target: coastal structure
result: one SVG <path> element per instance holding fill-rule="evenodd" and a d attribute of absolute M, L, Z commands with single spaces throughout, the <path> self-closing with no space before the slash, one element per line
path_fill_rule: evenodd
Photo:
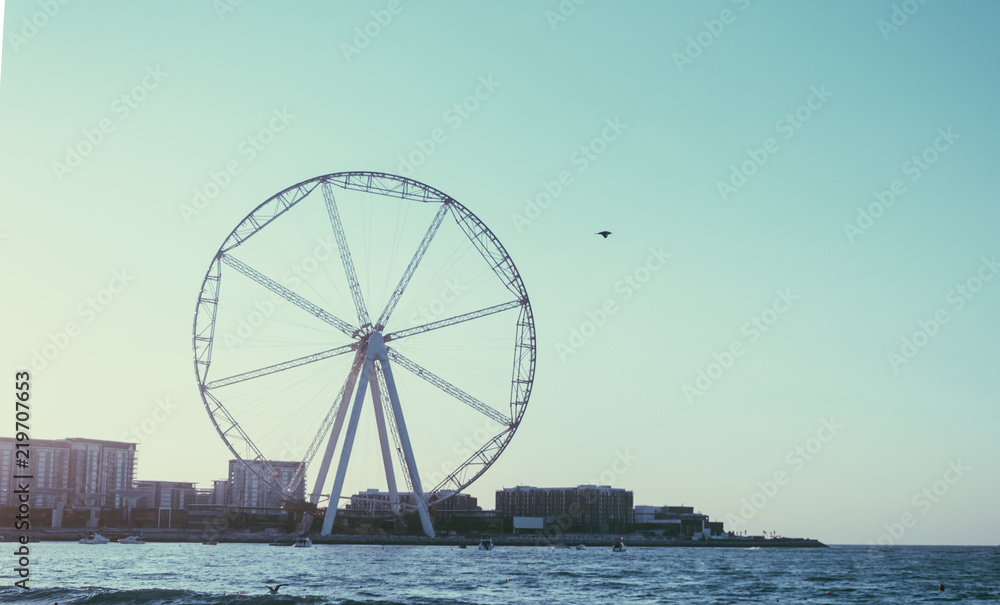
<path fill-rule="evenodd" d="M 148 528 L 173 528 L 188 527 L 188 507 L 196 501 L 197 493 L 194 483 L 187 482 L 139 480 L 135 482 L 135 486 L 130 495 L 127 510 L 126 520 L 130 526 Z"/>
<path fill-rule="evenodd" d="M 693 507 L 685 506 L 649 506 L 641 505 L 635 507 L 634 519 L 635 523 L 634 530 L 639 533 L 650 536 L 663 537 L 679 537 L 695 539 L 704 539 L 728 537 L 724 530 L 724 523 L 710 521 L 709 516 L 695 512 Z"/>
<path fill-rule="evenodd" d="M 13 492 L 13 475 L 26 471 L 33 476 L 32 487 L 32 506 L 40 508 L 54 509 L 58 501 L 63 501 L 68 492 L 70 447 L 67 440 L 49 440 L 35 439 L 31 441 L 31 457 L 28 461 L 28 469 L 17 468 L 15 458 L 16 440 L 8 437 L 0 437 L 0 507 L 11 507 L 17 505 Z"/>
<path fill-rule="evenodd" d="M 347 529 L 360 535 L 402 535 L 422 533 L 422 526 L 418 523 L 419 518 L 412 514 L 406 515 L 407 510 L 412 511 L 417 500 L 412 492 L 397 492 L 395 502 L 390 493 L 376 489 L 369 489 L 350 496 L 349 502 L 337 514 L 340 529 Z M 425 494 L 430 518 L 440 535 L 496 530 L 502 526 L 502 520 L 492 511 L 483 511 L 473 496 L 448 490 Z"/>
<path fill-rule="evenodd" d="M 16 510 L 13 475 L 24 473 L 32 474 L 32 525 L 36 528 L 92 528 L 105 527 L 222 532 L 293 531 L 303 518 L 303 510 L 293 504 L 304 499 L 305 483 L 301 476 L 290 490 L 280 493 L 259 477 L 263 472 L 275 473 L 280 484 L 291 485 L 300 466 L 296 461 L 249 462 L 229 460 L 227 480 L 215 480 L 210 488 L 199 489 L 193 482 L 136 480 L 136 444 L 83 438 L 52 440 L 33 439 L 29 468 L 20 468 L 15 457 L 16 440 L 0 436 L 0 514 Z M 582 485 L 575 487 L 543 487 L 519 486 L 496 491 L 496 509 L 483 511 L 473 495 L 448 491 L 426 494 L 430 516 L 443 537 L 489 533 L 498 536 L 520 534 L 548 537 L 563 534 L 636 534 L 652 539 L 683 541 L 734 539 L 720 523 L 688 506 L 633 506 L 633 492 L 604 485 Z M 412 513 L 416 499 L 412 492 L 397 493 L 395 511 L 390 493 L 373 488 L 352 495 L 341 513 L 338 532 L 359 536 L 416 536 L 423 533 L 421 520 Z M 411 514 L 396 515 L 401 508 Z"/>
<path fill-rule="evenodd" d="M 227 488 L 224 505 L 232 507 L 238 507 L 241 512 L 251 514 L 269 514 L 281 511 L 284 502 L 288 497 L 300 501 L 305 500 L 305 478 L 301 476 L 296 483 L 292 484 L 300 463 L 295 461 L 271 461 L 266 464 L 258 461 L 250 461 L 230 460 Z M 264 481 L 261 477 L 273 472 L 277 475 L 270 483 Z M 270 484 L 279 484 L 287 487 L 284 492 L 274 489 Z"/>
<path fill-rule="evenodd" d="M 197 491 L 194 483 L 186 482 L 137 480 L 135 486 L 137 491 L 142 491 L 144 497 L 141 502 L 144 507 L 162 509 L 183 509 L 196 501 Z"/>
<path fill-rule="evenodd" d="M 245 519 L 259 513 L 264 521 L 268 514 L 282 521 L 288 517 L 282 507 L 282 496 L 267 487 L 258 476 L 237 460 L 230 461 L 228 480 L 215 481 L 211 489 L 199 490 L 192 482 L 136 480 L 136 443 L 83 438 L 70 438 L 55 440 L 32 439 L 27 468 L 20 467 L 15 456 L 17 440 L 0 436 L 0 514 L 17 510 L 14 474 L 31 474 L 31 504 L 32 526 L 36 528 L 81 528 L 120 527 L 182 529 L 202 525 L 222 515 L 228 520 Z M 297 469 L 298 462 L 280 462 L 270 463 L 284 482 L 289 482 Z M 292 496 L 300 499 L 304 497 L 304 482 L 300 481 Z"/>
<path fill-rule="evenodd" d="M 345 506 L 345 513 L 354 513 L 374 517 L 385 516 L 398 513 L 399 507 L 392 504 L 390 493 L 376 489 L 369 489 L 351 496 L 349 504 Z M 434 511 L 481 510 L 477 503 L 476 498 L 466 494 L 445 490 L 445 491 L 426 494 L 428 506 Z M 397 496 L 397 502 L 401 504 L 415 506 L 417 497 L 411 492 L 399 492 Z"/>
<path fill-rule="evenodd" d="M 70 438 L 59 440 L 32 439 L 27 469 L 19 467 L 15 459 L 16 439 L 0 436 L 0 508 L 15 506 L 13 490 L 13 474 L 32 474 L 32 508 L 37 513 L 35 525 L 98 527 L 103 509 L 125 509 L 126 499 L 133 487 L 136 458 L 136 444 L 84 438 Z"/>
<path fill-rule="evenodd" d="M 633 524 L 633 493 L 624 489 L 593 485 L 581 485 L 576 487 L 562 488 L 539 488 L 528 486 L 505 488 L 496 492 L 496 509 L 500 514 L 514 518 L 512 529 L 544 530 L 546 525 L 557 524 L 562 532 L 604 534 L 630 531 Z"/>

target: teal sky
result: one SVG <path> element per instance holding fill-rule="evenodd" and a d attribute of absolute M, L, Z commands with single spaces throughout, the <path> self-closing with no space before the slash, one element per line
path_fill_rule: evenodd
<path fill-rule="evenodd" d="M 560 486 L 599 482 L 633 490 L 636 504 L 692 506 L 738 530 L 817 538 L 829 543 L 994 544 L 1000 541 L 999 496 L 1000 295 L 997 118 L 1000 6 L 985 2 L 811 2 L 772 4 L 754 1 L 585 3 L 558 20 L 559 2 L 244 2 L 227 13 L 206 0 L 180 3 L 71 2 L 46 18 L 36 2 L 8 2 L 4 10 L 0 116 L 0 269 L 3 280 L 3 368 L 33 368 L 33 437 L 119 439 L 169 401 L 167 416 L 139 441 L 138 478 L 201 482 L 224 478 L 229 455 L 204 411 L 191 366 L 191 314 L 208 264 L 225 237 L 253 208 L 287 186 L 320 175 L 354 169 L 403 174 L 447 193 L 482 218 L 511 254 L 529 292 L 538 334 L 538 369 L 528 410 L 508 450 L 468 491 L 492 508 L 494 490 L 517 485 Z M 192 198 L 228 166 L 234 175 L 200 210 Z M 567 183 L 545 209 L 527 207 L 561 178 Z M 99 311 L 88 302 L 112 282 L 117 292 Z M 274 139 L 254 150 L 247 138 L 271 128 Z M 605 305 L 613 310 L 596 330 L 587 325 Z M 38 356 L 55 340 L 66 345 L 48 360 Z M 77 166 L 66 146 L 84 151 Z"/>

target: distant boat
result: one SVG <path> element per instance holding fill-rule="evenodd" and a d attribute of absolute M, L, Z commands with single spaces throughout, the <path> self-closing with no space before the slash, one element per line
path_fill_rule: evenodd
<path fill-rule="evenodd" d="M 140 545 L 145 544 L 145 542 L 140 534 L 139 536 L 131 536 L 124 538 L 119 539 L 117 543 L 124 544 L 129 544 Z"/>
<path fill-rule="evenodd" d="M 495 547 L 489 534 L 483 535 L 479 543 L 478 548 L 480 550 L 491 550 Z"/>
<path fill-rule="evenodd" d="M 615 543 L 613 547 L 613 552 L 626 552 L 626 547 L 621 536 Z"/>
<path fill-rule="evenodd" d="M 587 548 L 586 545 L 581 543 L 582 544 L 578 544 L 575 548 L 577 550 L 584 550 Z"/>
<path fill-rule="evenodd" d="M 216 545 L 219 543 L 216 541 L 206 541 L 201 544 L 203 545 Z"/>
<path fill-rule="evenodd" d="M 79 540 L 79 543 L 84 544 L 106 544 L 110 542 L 109 539 L 102 536 L 96 532 L 94 532 L 90 538 L 86 538 Z"/>
<path fill-rule="evenodd" d="M 293 545 L 294 547 L 305 548 L 311 547 L 313 544 L 308 537 L 299 537 Z"/>

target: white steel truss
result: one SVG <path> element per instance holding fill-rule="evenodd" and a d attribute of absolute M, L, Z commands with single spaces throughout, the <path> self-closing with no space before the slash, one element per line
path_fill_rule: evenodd
<path fill-rule="evenodd" d="M 530 395 L 535 366 L 535 332 L 531 308 L 523 283 L 505 249 L 484 224 L 464 206 L 437 190 L 407 178 L 375 172 L 346 172 L 317 177 L 285 189 L 256 208 L 230 234 L 212 260 L 196 304 L 193 343 L 196 375 L 205 406 L 224 443 L 261 479 L 286 493 L 304 480 L 306 470 L 319 452 L 323 451 L 312 490 L 307 493 L 302 529 L 307 530 L 326 493 L 329 499 L 321 530 L 324 535 L 333 532 L 363 405 L 370 389 L 382 462 L 389 491 L 389 508 L 394 515 L 416 511 L 425 535 L 434 536 L 426 494 L 446 490 L 457 494 L 487 470 L 507 445 L 520 422 Z M 324 404 L 328 408 L 289 484 L 275 485 L 277 474 L 271 469 L 267 458 L 223 402 L 227 387 L 350 353 L 354 352 L 354 361 L 336 397 Z M 350 343 L 210 380 L 215 328 L 225 266 L 349 337 Z M 234 256 L 240 246 L 320 188 L 357 315 L 357 326 L 283 285 Z M 340 215 L 335 188 L 365 192 L 439 206 L 386 305 L 373 323 L 363 296 Z M 513 297 L 505 302 L 418 326 L 388 331 L 392 316 L 444 221 L 449 214 Z M 503 402 L 503 411 L 460 388 L 385 344 L 515 309 L 519 310 L 515 324 L 514 360 L 509 402 Z M 427 493 L 424 491 L 393 370 L 398 366 L 498 424 L 497 433 Z M 398 464 L 415 504 L 404 505 L 398 494 L 394 464 Z M 341 452 L 330 489 L 324 489 L 337 451 Z"/>

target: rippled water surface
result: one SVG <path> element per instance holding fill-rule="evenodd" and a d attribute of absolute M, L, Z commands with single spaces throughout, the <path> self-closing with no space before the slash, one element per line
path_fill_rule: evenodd
<path fill-rule="evenodd" d="M 904 604 L 930 602 L 994 603 L 1000 601 L 1000 549 L 981 547 L 898 547 L 890 551 L 848 546 L 823 549 L 631 548 L 625 553 L 612 553 L 610 548 L 576 549 L 539 547 L 499 547 L 492 551 L 432 546 L 388 546 L 322 545 L 307 549 L 270 547 L 262 544 L 151 544 L 132 546 L 113 544 L 97 546 L 51 542 L 32 545 L 30 592 L 13 587 L 13 554 L 4 565 L 0 603 L 113 605 L 118 604 L 161 604 L 196 605 L 222 603 L 256 604 L 425 603 L 482 604 L 529 603 L 602 603 L 613 597 L 617 603 L 787 603 L 791 602 Z M 288 583 L 276 597 L 266 593 L 265 581 Z"/>

